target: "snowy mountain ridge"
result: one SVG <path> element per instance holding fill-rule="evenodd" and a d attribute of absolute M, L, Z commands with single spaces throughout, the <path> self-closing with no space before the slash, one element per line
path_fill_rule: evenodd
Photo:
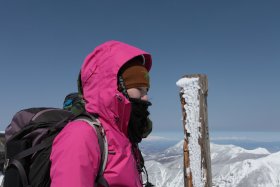
<path fill-rule="evenodd" d="M 272 153 L 263 148 L 258 148 L 253 150 L 249 150 L 233 145 L 218 145 L 210 143 L 212 171 L 212 181 L 213 187 L 280 187 L 280 152 Z M 183 175 L 183 141 L 182 141 L 160 153 L 150 155 L 146 154 L 145 158 L 146 162 L 146 166 L 149 174 L 149 180 L 154 183 L 158 187 L 178 187 L 184 186 Z"/>

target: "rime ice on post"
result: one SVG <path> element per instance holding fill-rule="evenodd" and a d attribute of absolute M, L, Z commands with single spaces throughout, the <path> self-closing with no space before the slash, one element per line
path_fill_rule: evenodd
<path fill-rule="evenodd" d="M 208 83 L 206 75 L 196 74 L 185 76 L 176 82 L 177 86 L 181 88 L 180 92 L 180 96 L 182 108 L 183 118 L 183 123 L 185 139 L 184 144 L 184 175 L 185 187 L 212 187 L 211 172 L 210 147 L 209 143 L 208 124 L 207 101 Z"/>

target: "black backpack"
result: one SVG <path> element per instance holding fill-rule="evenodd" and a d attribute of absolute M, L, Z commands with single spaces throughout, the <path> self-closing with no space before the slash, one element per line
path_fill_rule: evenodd
<path fill-rule="evenodd" d="M 6 151 L 4 170 L 4 187 L 49 187 L 51 182 L 50 177 L 50 159 L 49 159 L 51 151 L 52 143 L 54 139 L 62 129 L 66 126 L 68 122 L 75 120 L 81 120 L 86 121 L 89 125 L 93 126 L 97 134 L 101 153 L 101 163 L 99 167 L 99 172 L 95 182 L 95 184 L 100 184 L 106 187 L 108 184 L 103 177 L 103 172 L 106 164 L 108 151 L 108 147 L 104 131 L 97 118 L 85 112 L 81 114 L 76 115 L 71 112 L 57 108 L 30 108 L 19 111 L 15 114 L 10 124 L 5 131 L 5 153 Z"/>

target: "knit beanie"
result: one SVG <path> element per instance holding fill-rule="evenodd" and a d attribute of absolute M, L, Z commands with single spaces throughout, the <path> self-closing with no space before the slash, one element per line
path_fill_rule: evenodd
<path fill-rule="evenodd" d="M 121 69 L 121 76 L 125 85 L 126 90 L 127 89 L 141 87 L 150 87 L 149 78 L 149 74 L 147 70 L 143 64 L 143 59 L 140 55 L 141 58 L 138 57 L 134 58 L 126 63 Z"/>

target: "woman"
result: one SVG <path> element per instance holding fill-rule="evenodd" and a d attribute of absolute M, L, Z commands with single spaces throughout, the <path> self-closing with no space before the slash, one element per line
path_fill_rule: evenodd
<path fill-rule="evenodd" d="M 143 169 L 143 159 L 138 148 L 138 143 L 151 132 L 151 122 L 148 117 L 149 113 L 147 108 L 152 104 L 148 101 L 149 77 L 148 71 L 150 70 L 152 63 L 151 55 L 142 50 L 130 45 L 116 41 L 109 41 L 95 48 L 95 50 L 86 57 L 81 69 L 81 89 L 85 103 L 85 108 L 87 112 L 98 117 L 104 129 L 108 143 L 108 157 L 103 176 L 110 187 L 143 187 L 141 173 Z M 97 135 L 93 128 L 83 121 L 73 121 L 68 124 L 55 139 L 53 144 L 51 156 L 51 187 L 83 187 L 102 186 L 95 183 L 98 173 L 99 166 L 101 161 Z"/>

